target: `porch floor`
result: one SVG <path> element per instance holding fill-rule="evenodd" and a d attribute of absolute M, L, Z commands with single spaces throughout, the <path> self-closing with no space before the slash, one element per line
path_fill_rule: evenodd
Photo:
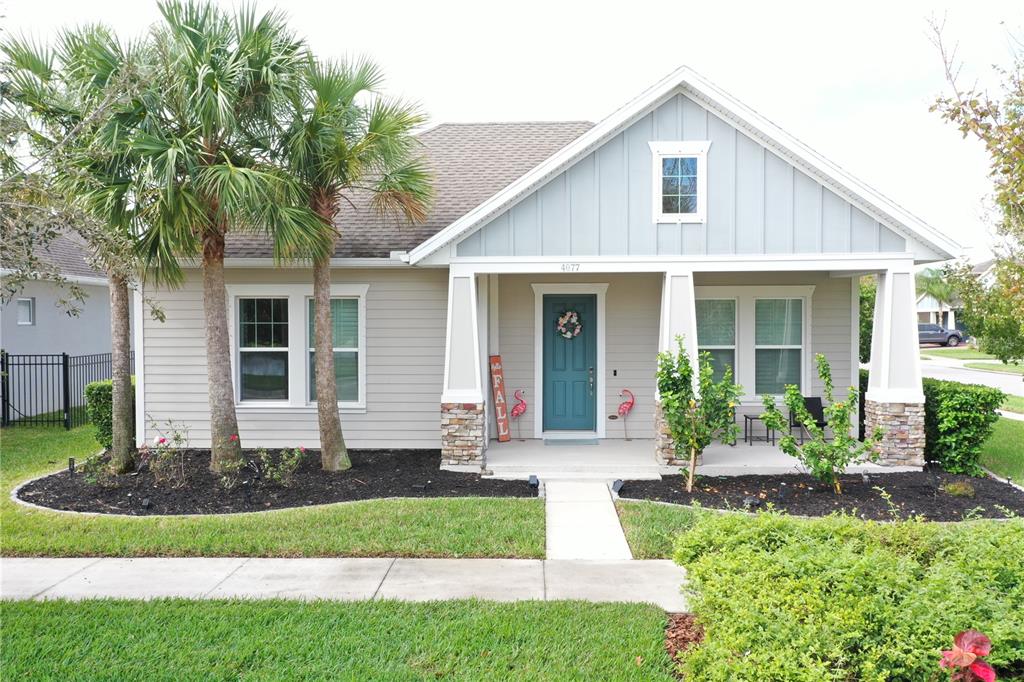
<path fill-rule="evenodd" d="M 492 477 L 504 479 L 525 479 L 534 474 L 542 480 L 558 479 L 639 480 L 659 479 L 662 474 L 679 474 L 679 467 L 662 466 L 655 460 L 653 439 L 602 439 L 595 445 L 545 445 L 544 441 L 535 439 L 515 440 L 504 443 L 492 442 L 486 453 L 486 469 Z M 714 476 L 762 475 L 800 473 L 802 469 L 799 463 L 771 444 L 761 443 L 748 444 L 741 441 L 734 446 L 714 444 L 705 450 L 702 463 L 696 470 L 697 475 Z M 866 463 L 848 466 L 847 473 L 885 473 L 921 470 L 914 467 L 897 467 Z"/>

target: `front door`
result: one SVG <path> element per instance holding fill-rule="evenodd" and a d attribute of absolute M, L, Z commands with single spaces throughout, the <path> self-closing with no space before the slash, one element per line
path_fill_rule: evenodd
<path fill-rule="evenodd" d="M 596 431 L 597 357 L 597 297 L 593 294 L 559 294 L 543 296 L 543 360 L 543 427 L 545 431 Z M 559 320 L 568 313 L 576 313 L 577 321 L 566 320 L 559 328 Z"/>

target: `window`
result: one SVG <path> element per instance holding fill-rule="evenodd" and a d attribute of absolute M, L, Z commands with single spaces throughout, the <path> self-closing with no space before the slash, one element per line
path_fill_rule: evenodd
<path fill-rule="evenodd" d="M 768 299 L 760 298 L 755 300 L 755 393 L 759 395 L 769 394 L 782 395 L 787 384 L 801 385 L 803 345 L 803 300 L 794 298 L 782 299 Z"/>
<path fill-rule="evenodd" d="M 359 360 L 360 348 L 359 319 L 359 298 L 355 297 L 331 298 L 331 310 L 333 326 L 333 343 L 337 397 L 338 402 L 349 402 L 354 403 L 360 401 L 360 381 Z M 309 401 L 316 401 L 314 334 L 315 330 L 314 299 L 308 299 L 308 335 Z"/>
<path fill-rule="evenodd" d="M 238 298 L 239 340 L 239 383 L 241 400 L 288 400 L 288 368 L 289 364 L 288 343 L 288 300 L 284 298 Z"/>
<path fill-rule="evenodd" d="M 697 299 L 696 304 L 696 315 L 698 346 L 699 351 L 707 351 L 711 356 L 714 369 L 714 377 L 717 382 L 721 380 L 727 367 L 733 367 L 733 380 L 737 381 L 736 362 L 736 321 L 737 303 L 736 299 Z"/>
<path fill-rule="evenodd" d="M 19 298 L 17 301 L 17 324 L 20 326 L 29 326 L 35 324 L 35 298 Z"/>
<path fill-rule="evenodd" d="M 652 212 L 655 223 L 704 222 L 706 213 L 707 153 L 710 145 L 709 141 L 688 141 L 684 142 L 650 142 L 653 158 L 654 199 Z"/>

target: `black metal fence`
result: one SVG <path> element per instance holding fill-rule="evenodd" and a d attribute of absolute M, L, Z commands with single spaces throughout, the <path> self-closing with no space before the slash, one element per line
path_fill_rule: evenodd
<path fill-rule="evenodd" d="M 111 353 L 74 356 L 66 354 L 10 354 L 0 350 L 0 418 L 4 427 L 19 425 L 63 426 L 68 429 L 88 422 L 84 393 L 87 383 L 112 378 Z M 130 359 L 134 367 L 134 352 Z"/>

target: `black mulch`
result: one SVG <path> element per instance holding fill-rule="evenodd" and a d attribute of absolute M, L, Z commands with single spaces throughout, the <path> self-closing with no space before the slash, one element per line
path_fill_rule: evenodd
<path fill-rule="evenodd" d="M 1018 515 L 1024 515 L 1024 492 L 989 477 L 975 478 L 932 470 L 922 472 L 873 474 L 866 479 L 860 475 L 842 476 L 842 495 L 836 495 L 830 487 L 805 474 L 770 475 L 750 475 L 731 477 L 697 477 L 691 495 L 685 491 L 685 477 L 677 475 L 666 476 L 660 481 L 627 481 L 619 492 L 620 498 L 659 501 L 686 505 L 697 503 L 704 507 L 753 511 L 770 507 L 795 515 L 821 516 L 840 511 L 866 519 L 891 520 L 894 515 L 884 495 L 890 496 L 895 513 L 900 518 L 919 516 L 936 521 L 959 521 L 969 517 L 1002 518 L 1007 516 L 1005 508 Z M 956 496 L 942 490 L 942 486 L 952 482 L 968 482 L 974 489 L 974 497 Z"/>
<path fill-rule="evenodd" d="M 152 473 L 144 466 L 140 472 L 117 476 L 103 484 L 88 482 L 81 472 L 71 475 L 65 470 L 30 483 L 19 491 L 20 499 L 53 509 L 137 515 L 206 514 L 256 511 L 391 497 L 534 497 L 538 493 L 525 481 L 506 481 L 483 479 L 479 474 L 441 471 L 439 451 L 411 450 L 375 450 L 349 451 L 354 467 L 344 472 L 326 472 L 321 469 L 319 451 L 309 450 L 289 487 L 257 482 L 249 485 L 244 482 L 227 491 L 220 485 L 219 477 L 209 472 L 210 450 L 185 451 L 186 486 L 174 487 L 167 483 L 157 483 Z M 242 481 L 251 480 L 251 476 L 242 475 Z M 143 506 L 146 499 L 151 505 L 148 509 Z"/>

